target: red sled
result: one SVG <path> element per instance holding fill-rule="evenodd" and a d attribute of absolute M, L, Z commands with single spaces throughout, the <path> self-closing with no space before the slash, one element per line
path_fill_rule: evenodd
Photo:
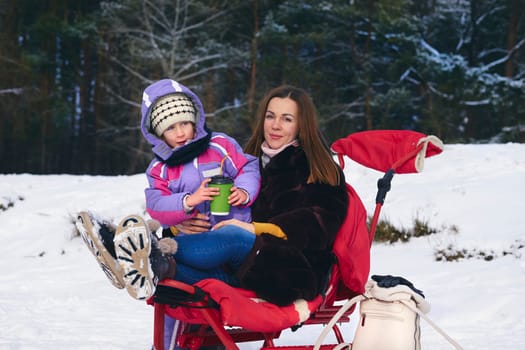
<path fill-rule="evenodd" d="M 378 190 L 376 198 L 376 207 L 369 228 L 367 222 L 367 212 L 358 195 L 351 185 L 346 185 L 349 198 L 349 206 L 346 218 L 336 237 L 333 249 L 337 261 L 334 265 L 324 293 L 311 301 L 299 300 L 288 306 L 280 307 L 260 299 L 251 291 L 232 287 L 218 280 L 207 279 L 191 285 L 172 280 L 164 280 L 159 283 L 155 295 L 147 301 L 154 306 L 154 350 L 165 350 L 165 318 L 170 317 L 180 322 L 175 338 L 177 347 L 192 350 L 208 347 L 239 349 L 237 343 L 262 341 L 261 350 L 272 349 L 314 349 L 314 344 L 299 346 L 275 346 L 274 340 L 279 338 L 283 330 L 289 329 L 293 330 L 311 325 L 326 325 L 340 309 L 343 301 L 364 293 L 370 270 L 370 251 L 379 215 L 394 174 L 419 172 L 423 169 L 424 159 L 442 152 L 443 144 L 437 137 L 411 131 L 391 130 L 379 130 L 354 133 L 333 143 L 332 150 L 337 156 L 343 170 L 345 156 L 362 165 L 386 173 L 378 182 Z M 316 346 L 320 349 L 334 349 L 340 344 L 347 344 L 339 327 L 336 323 L 332 328 L 337 343 Z M 353 310 L 353 306 L 340 317 L 338 323 L 348 323 Z"/>

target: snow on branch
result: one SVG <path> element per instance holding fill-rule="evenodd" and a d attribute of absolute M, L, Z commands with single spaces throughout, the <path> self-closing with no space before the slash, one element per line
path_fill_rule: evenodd
<path fill-rule="evenodd" d="M 23 90 L 23 88 L 10 88 L 8 89 L 2 89 L 0 90 L 0 94 L 13 94 L 18 95 L 22 94 Z"/>
<path fill-rule="evenodd" d="M 516 44 L 513 48 L 508 51 L 507 55 L 486 65 L 480 68 L 484 71 L 488 71 L 491 68 L 495 66 L 506 62 L 511 58 L 512 54 L 520 48 L 525 44 L 525 39 L 522 39 L 521 41 Z"/>

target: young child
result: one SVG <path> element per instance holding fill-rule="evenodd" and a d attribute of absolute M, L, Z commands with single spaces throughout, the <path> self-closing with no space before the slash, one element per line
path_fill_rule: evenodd
<path fill-rule="evenodd" d="M 208 215 L 210 227 L 220 221 L 231 218 L 251 222 L 250 206 L 257 196 L 260 186 L 260 177 L 258 159 L 252 155 L 244 154 L 240 146 L 234 139 L 223 133 L 213 132 L 206 127 L 204 111 L 200 99 L 188 88 L 170 79 L 163 79 L 152 84 L 146 88 L 143 95 L 141 129 L 146 140 L 151 144 L 155 158 L 151 162 L 146 171 L 149 187 L 145 189 L 146 209 L 153 219 L 149 223 L 149 231 L 156 231 L 159 223 L 163 228 L 162 233 L 163 239 L 155 245 L 161 253 L 174 253 L 178 247 L 173 237 L 182 233 L 174 226 L 200 213 Z M 85 243 L 113 285 L 120 289 L 126 287 L 129 294 L 136 298 L 138 295 L 134 285 L 125 285 L 124 272 L 117 260 L 114 241 L 116 228 L 110 221 L 90 212 L 84 211 L 78 214 L 77 227 Z M 210 215 L 210 200 L 219 193 L 217 189 L 206 187 L 211 177 L 220 174 L 232 177 L 234 181 L 228 200 L 231 206 L 229 215 L 221 216 Z"/>
<path fill-rule="evenodd" d="M 148 86 L 143 93 L 141 128 L 144 137 L 151 145 L 155 157 L 146 170 L 149 186 L 145 191 L 147 210 L 151 217 L 159 222 L 164 229 L 162 234 L 165 238 L 151 245 L 150 259 L 158 259 L 161 253 L 174 253 L 176 246 L 174 235 L 183 234 L 174 226 L 200 213 L 208 215 L 212 226 L 219 221 L 234 218 L 251 223 L 250 206 L 257 196 L 260 186 L 260 178 L 258 158 L 244 153 L 238 143 L 226 134 L 211 131 L 206 125 L 204 112 L 200 99 L 188 88 L 170 79 L 163 79 Z M 129 265 L 129 261 L 121 257 L 117 258 L 115 247 L 118 243 L 119 229 L 109 221 L 88 212 L 80 212 L 77 219 L 77 226 L 85 243 L 113 285 L 120 289 L 126 288 L 127 292 L 136 299 L 141 299 L 145 291 L 154 288 L 152 281 L 146 281 L 135 278 L 144 274 L 139 267 Z M 211 216 L 209 202 L 219 193 L 216 188 L 206 187 L 213 175 L 225 175 L 233 178 L 234 182 L 228 201 L 231 205 L 230 214 L 225 216 Z M 175 320 L 168 318 L 166 324 L 168 328 L 166 332 L 168 345 L 176 327 Z M 154 231 L 153 225 L 149 225 L 149 230 Z"/>
<path fill-rule="evenodd" d="M 151 217 L 159 222 L 165 229 L 163 235 L 169 230 L 172 234 L 179 234 L 176 225 L 200 213 L 208 214 L 212 226 L 219 221 L 232 218 L 250 222 L 251 218 L 249 206 L 256 198 L 260 185 L 260 176 L 257 157 L 242 153 L 242 148 L 234 139 L 223 133 L 213 132 L 206 126 L 205 115 L 200 99 L 188 88 L 170 79 L 163 79 L 152 84 L 145 89 L 143 96 L 141 129 L 144 136 L 151 145 L 155 158 L 146 170 L 149 186 L 145 191 L 147 210 Z M 228 201 L 232 207 L 228 216 L 218 216 L 210 215 L 210 202 L 218 193 L 218 188 L 206 187 L 213 175 L 225 175 L 233 178 L 234 182 Z"/>
<path fill-rule="evenodd" d="M 180 234 L 175 225 L 202 212 L 209 216 L 211 226 L 223 219 L 236 218 L 247 222 L 251 222 L 249 205 L 255 200 L 260 186 L 260 176 L 257 158 L 243 153 L 241 148 L 235 140 L 225 134 L 212 132 L 206 127 L 205 116 L 201 102 L 195 94 L 184 86 L 172 80 L 165 79 L 152 84 L 145 89 L 143 96 L 141 129 L 146 139 L 153 147 L 153 151 L 156 157 L 150 164 L 146 172 L 150 187 L 145 190 L 147 210 L 151 217 L 159 221 L 164 228 L 163 237 Z M 234 182 L 228 202 L 231 206 L 230 213 L 227 217 L 210 215 L 209 201 L 218 193 L 218 189 L 207 187 L 210 177 L 220 174 L 232 177 Z M 170 318 L 166 318 L 165 343 L 169 345 L 171 339 L 176 332 L 177 322 Z"/>

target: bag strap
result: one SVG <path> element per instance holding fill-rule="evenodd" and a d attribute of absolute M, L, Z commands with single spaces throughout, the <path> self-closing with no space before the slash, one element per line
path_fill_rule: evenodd
<path fill-rule="evenodd" d="M 416 307 L 409 303 L 405 300 L 400 300 L 400 302 L 427 321 L 433 328 L 447 340 L 458 350 L 463 350 L 463 348 L 454 340 L 440 328 L 432 321 L 420 310 Z"/>
<path fill-rule="evenodd" d="M 314 346 L 313 350 L 319 350 L 325 339 L 327 335 L 332 329 L 339 319 L 343 316 L 346 311 L 352 307 L 352 306 L 357 303 L 367 298 L 363 295 L 358 295 L 351 299 L 343 305 L 324 328 L 317 340 Z M 343 347 L 349 346 L 352 344 L 343 343 L 335 349 L 339 349 Z"/>

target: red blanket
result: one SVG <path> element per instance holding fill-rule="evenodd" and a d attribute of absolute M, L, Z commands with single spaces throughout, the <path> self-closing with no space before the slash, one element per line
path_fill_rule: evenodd
<path fill-rule="evenodd" d="M 212 309 L 216 314 L 225 326 L 239 326 L 254 331 L 267 332 L 280 331 L 305 321 L 309 318 L 311 313 L 319 307 L 323 300 L 321 296 L 309 302 L 302 300 L 298 300 L 294 304 L 284 307 L 280 307 L 257 298 L 252 291 L 232 287 L 226 283 L 213 279 L 206 279 L 199 282 L 194 285 L 209 293 L 212 299 L 220 305 L 220 310 Z M 166 313 L 167 315 L 184 322 L 202 324 L 208 323 L 201 313 L 199 309 L 188 307 L 168 307 Z"/>

